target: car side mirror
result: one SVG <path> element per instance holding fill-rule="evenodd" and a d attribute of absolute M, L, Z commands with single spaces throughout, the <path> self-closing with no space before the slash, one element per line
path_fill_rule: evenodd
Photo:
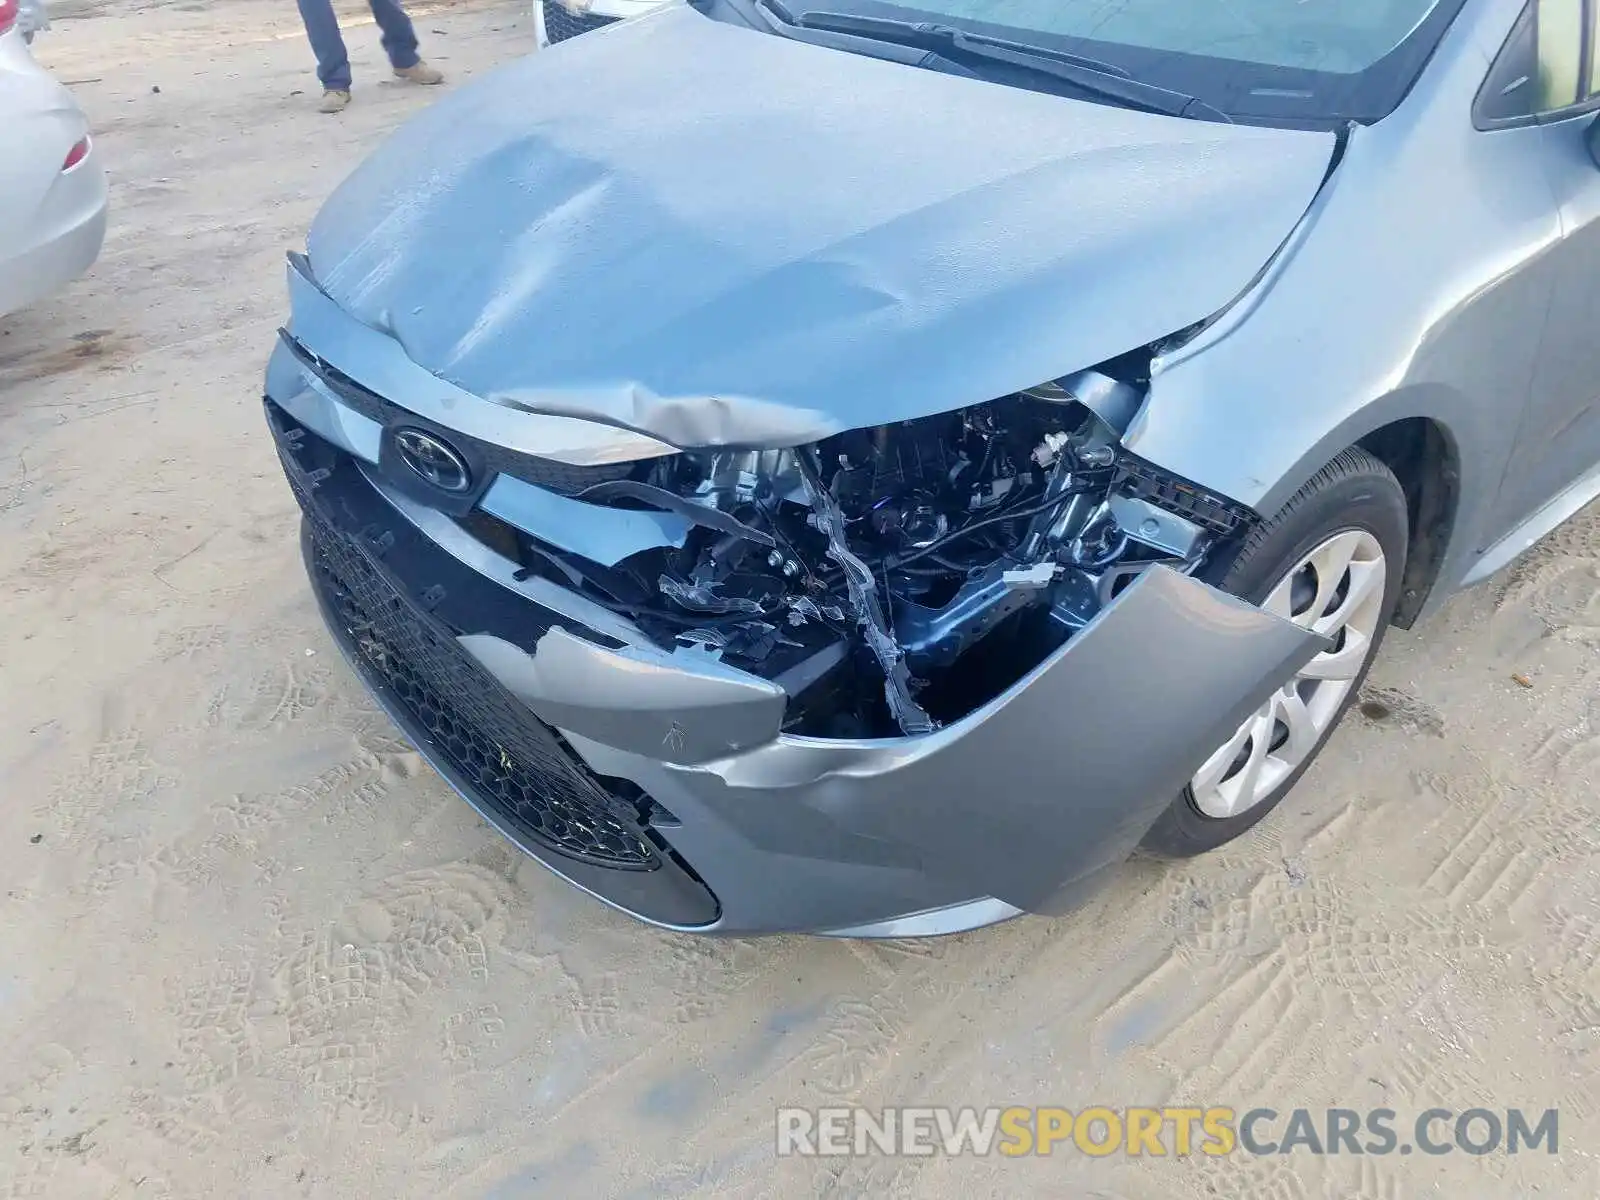
<path fill-rule="evenodd" d="M 1586 144 L 1590 155 L 1596 166 L 1600 168 L 1600 117 L 1596 117 L 1588 127 L 1586 133 Z"/>

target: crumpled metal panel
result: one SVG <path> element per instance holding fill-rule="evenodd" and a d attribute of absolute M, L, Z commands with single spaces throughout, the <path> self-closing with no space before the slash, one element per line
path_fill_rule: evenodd
<path fill-rule="evenodd" d="M 676 445 L 798 445 L 841 430 L 937 413 L 1016 391 L 1137 347 L 1216 313 L 1246 287 L 1299 221 L 1322 180 L 1335 142 L 1331 134 L 1188 121 L 1055 97 L 811 46 L 713 21 L 679 4 L 548 53 L 521 60 L 457 90 L 398 131 L 338 189 L 314 223 L 308 249 L 317 282 L 336 302 L 441 380 L 503 407 L 508 445 L 525 413 L 559 414 L 612 424 Z"/>
<path fill-rule="evenodd" d="M 650 510 L 615 509 L 581 502 L 501 473 L 479 502 L 482 509 L 547 543 L 605 566 L 614 566 L 627 557 L 645 550 L 683 545 L 691 522 L 678 515 Z"/>
<path fill-rule="evenodd" d="M 301 345 L 386 400 L 447 428 L 518 451 L 563 462 L 589 465 L 637 460 L 671 453 L 670 448 L 649 438 L 586 421 L 557 416 L 512 414 L 429 372 L 408 357 L 398 342 L 355 318 L 319 288 L 309 274 L 309 266 L 303 255 L 290 253 L 286 270 L 291 312 L 288 328 Z"/>
<path fill-rule="evenodd" d="M 1053 899 L 1072 882 L 1131 853 L 1158 815 L 1177 795 L 1200 762 L 1279 686 L 1327 644 L 1320 636 L 1164 567 L 1153 567 L 1020 686 L 954 728 L 949 744 L 929 746 L 912 761 L 894 760 L 872 787 L 857 771 L 822 781 L 815 794 L 817 806 L 848 805 L 848 825 L 861 833 L 898 837 L 921 849 L 930 870 L 1027 911 L 1050 911 Z M 862 788 L 876 803 L 852 801 L 852 792 Z"/>
<path fill-rule="evenodd" d="M 546 722 L 627 750 L 678 764 L 702 762 L 771 742 L 779 734 L 787 697 L 778 685 L 724 665 L 702 652 L 687 650 L 670 655 L 644 646 L 611 651 L 556 628 L 542 636 L 532 657 L 501 639 L 482 634 L 463 635 L 462 646 Z"/>
<path fill-rule="evenodd" d="M 266 394 L 297 421 L 324 439 L 369 463 L 376 464 L 380 458 L 383 430 L 381 423 L 351 409 L 322 382 L 303 369 L 280 338 L 268 360 Z"/>
<path fill-rule="evenodd" d="M 876 740 L 817 739 L 780 734 L 784 698 L 777 687 L 702 656 L 598 648 L 553 629 L 530 654 L 497 639 L 474 635 L 460 640 L 483 666 L 542 718 L 556 725 L 597 773 L 630 779 L 685 819 L 669 838 L 702 875 L 741 929 L 819 929 L 854 925 L 868 917 L 828 892 L 802 896 L 772 892 L 768 856 L 833 861 L 852 847 L 873 847 L 878 865 L 911 864 L 949 900 L 988 896 L 1024 911 L 1051 911 L 1076 894 L 1080 882 L 1126 857 L 1212 749 L 1327 643 L 1319 635 L 1160 565 L 1144 573 L 1098 616 L 1012 689 L 960 720 L 926 735 Z"/>
<path fill-rule="evenodd" d="M 674 513 L 613 508 L 573 499 L 502 473 L 490 484 L 479 502 L 479 508 L 544 542 L 608 567 L 640 551 L 683 545 L 692 522 Z M 267 394 L 283 409 L 314 433 L 372 465 L 380 462 L 383 428 L 377 421 L 354 411 L 320 380 L 300 366 L 281 340 L 268 362 Z"/>
<path fill-rule="evenodd" d="M 754 844 L 798 852 L 796 829 L 821 816 L 836 832 L 912 849 L 929 876 L 942 880 L 958 895 L 993 897 L 1024 911 L 1052 911 L 1089 875 L 1128 856 L 1201 761 L 1277 688 L 1327 644 L 1324 638 L 1166 567 L 1156 566 L 1141 575 L 1100 615 L 1013 688 L 958 722 L 921 737 L 856 742 L 790 738 L 717 762 L 640 773 L 638 783 L 672 803 L 687 792 Z M 760 890 L 720 876 L 709 862 L 704 877 L 723 899 Z M 576 742 L 593 768 L 607 773 L 625 766 L 589 744 Z M 674 842 L 692 862 L 706 860 L 687 821 Z M 818 912 L 815 927 L 838 923 L 834 914 Z"/>

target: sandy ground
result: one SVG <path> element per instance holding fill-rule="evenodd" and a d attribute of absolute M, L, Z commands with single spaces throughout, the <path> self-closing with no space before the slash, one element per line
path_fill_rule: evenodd
<path fill-rule="evenodd" d="M 86 103 L 115 179 L 115 227 L 93 276 L 0 329 L 0 1119 L 0 1197 L 183 1197 L 835 1195 L 1317 1198 L 1600 1195 L 1596 1071 L 1600 1066 L 1600 831 L 1593 783 L 1600 754 L 1600 525 L 1592 513 L 1419 632 L 1392 636 L 1367 698 L 1382 716 L 1353 718 L 1289 804 L 1242 844 L 1189 866 L 1134 862 L 1084 911 L 933 943 L 743 942 L 664 936 L 608 912 L 518 858 L 409 752 L 359 690 L 318 623 L 297 563 L 294 510 L 259 424 L 258 377 L 283 307 L 282 258 L 346 168 L 431 95 L 385 83 L 372 29 L 352 29 L 358 103 L 339 120 L 321 117 L 293 9 L 254 0 L 220 0 L 62 19 L 38 50 Z M 775 1105 L 844 1103 L 1368 1106 L 1561 1108 L 1561 1153 L 1473 1158 L 1104 1159 L 774 1161 Z M 459 79 L 530 49 L 529 21 L 515 5 L 417 8 L 427 54 Z"/>

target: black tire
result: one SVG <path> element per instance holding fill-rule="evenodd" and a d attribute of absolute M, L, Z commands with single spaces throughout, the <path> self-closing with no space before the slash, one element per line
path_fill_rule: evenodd
<path fill-rule="evenodd" d="M 1306 484 L 1277 514 L 1254 529 L 1232 561 L 1219 564 L 1206 574 L 1208 582 L 1253 603 L 1262 603 L 1280 578 L 1320 542 L 1337 532 L 1353 528 L 1370 532 L 1379 542 L 1389 566 L 1383 607 L 1372 650 L 1339 712 L 1307 759 L 1265 800 L 1231 818 L 1205 816 L 1197 807 L 1187 785 L 1149 831 L 1140 848 L 1162 857 L 1187 858 L 1215 849 L 1242 835 L 1279 805 L 1320 752 L 1355 698 L 1378 652 L 1400 594 L 1409 539 L 1407 502 L 1401 485 L 1386 465 L 1359 447 L 1342 452 Z"/>

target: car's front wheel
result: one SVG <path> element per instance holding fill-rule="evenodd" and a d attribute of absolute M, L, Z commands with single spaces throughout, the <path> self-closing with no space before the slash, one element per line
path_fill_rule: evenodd
<path fill-rule="evenodd" d="M 1144 839 L 1145 850 L 1182 858 L 1211 850 L 1241 835 L 1280 803 L 1315 758 L 1354 699 L 1378 649 L 1398 599 L 1408 544 L 1407 506 L 1403 490 L 1388 466 L 1361 449 L 1345 450 L 1301 489 L 1275 516 L 1254 530 L 1232 562 L 1218 567 L 1212 579 L 1223 589 L 1332 639 L 1332 644 L 1275 693 L 1210 755 Z"/>

